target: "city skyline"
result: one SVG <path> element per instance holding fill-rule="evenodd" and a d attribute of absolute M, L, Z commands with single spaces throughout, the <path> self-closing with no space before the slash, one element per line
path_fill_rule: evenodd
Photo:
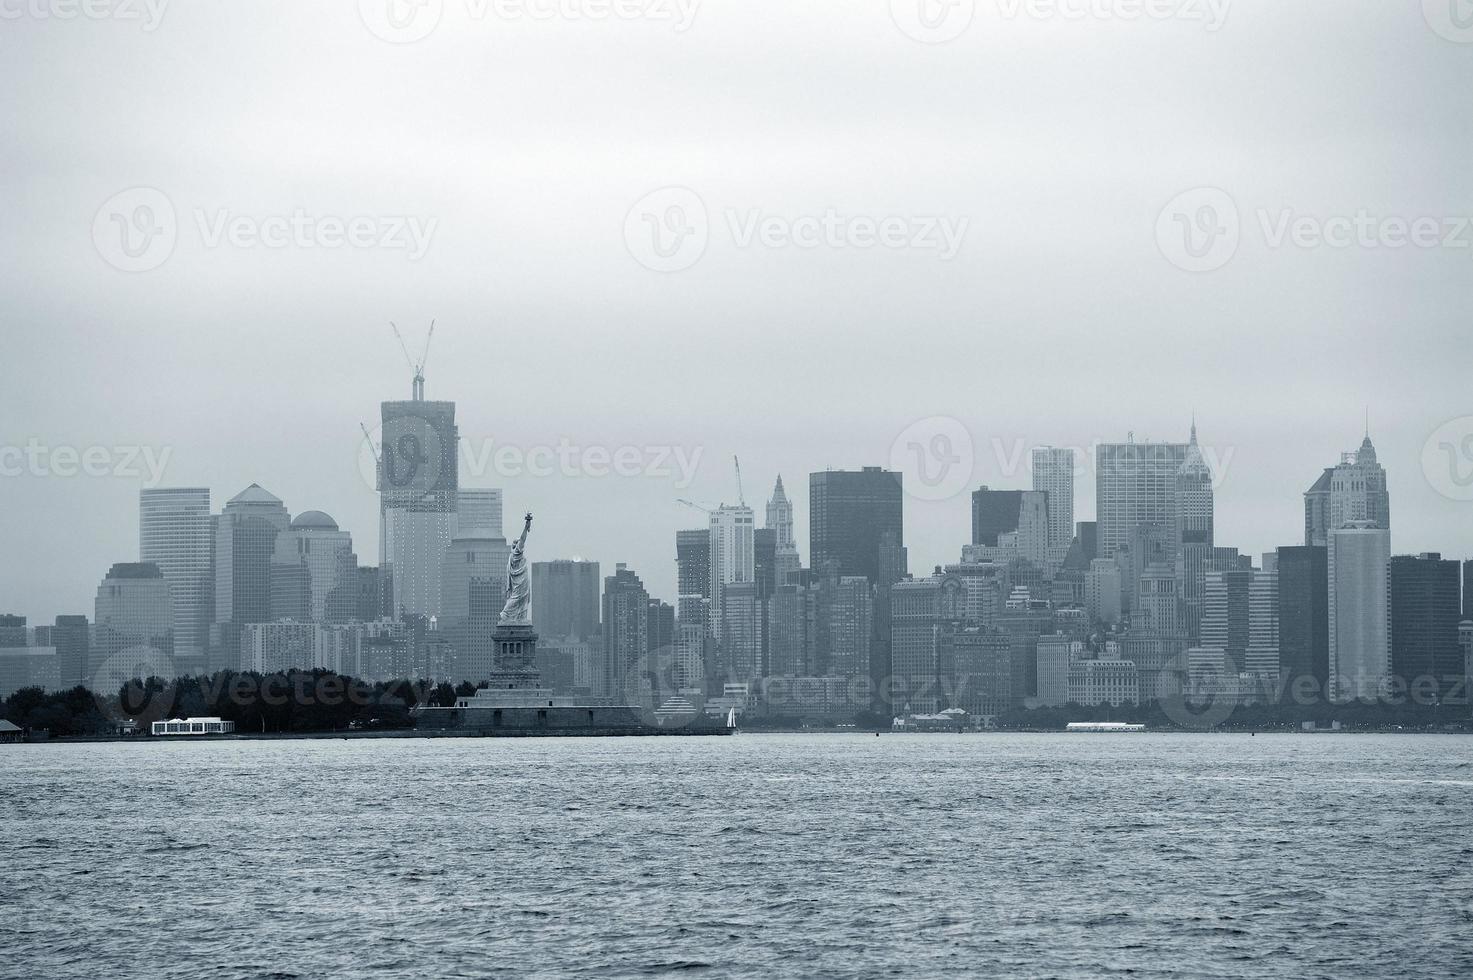
<path fill-rule="evenodd" d="M 677 487 L 678 479 L 639 476 L 623 477 L 612 475 L 612 462 L 602 464 L 608 476 L 557 473 L 535 477 L 514 477 L 502 482 L 522 489 L 523 499 L 504 503 L 509 513 L 533 507 L 546 508 L 537 490 L 556 491 L 558 483 L 582 484 L 596 493 L 599 488 L 626 490 L 629 483 L 643 490 L 636 495 L 655 509 L 665 503 L 665 513 L 652 509 L 650 527 L 625 535 L 626 548 L 610 541 L 611 553 L 596 553 L 577 544 L 580 536 L 608 541 L 610 536 L 597 534 L 601 521 L 569 522 L 554 531 L 558 558 L 598 561 L 607 567 L 622 563 L 637 571 L 652 593 L 672 601 L 677 595 L 673 533 L 704 526 L 707 522 L 679 501 L 696 488 L 710 488 L 722 505 L 735 507 L 736 489 L 726 455 L 699 447 L 691 451 L 701 462 L 697 480 L 688 488 Z M 1245 554 L 1257 555 L 1286 544 L 1303 544 L 1305 515 L 1301 496 L 1322 476 L 1327 478 L 1336 457 L 1354 458 L 1355 450 L 1349 447 L 1328 451 L 1321 457 L 1304 460 L 1304 487 L 1285 486 L 1275 531 L 1256 531 L 1262 540 L 1244 546 L 1231 529 L 1243 525 L 1241 517 L 1234 519 L 1233 482 L 1243 470 L 1245 457 L 1235 445 L 1220 448 L 1209 439 L 1202 439 L 1213 474 L 1218 542 L 1238 547 Z M 975 473 L 968 489 L 942 499 L 924 499 L 911 492 L 916 473 L 911 465 L 901 470 L 907 481 L 903 498 L 910 572 L 921 575 L 934 566 L 954 562 L 960 545 L 970 541 L 972 492 L 981 486 Z M 1377 449 L 1384 462 L 1388 455 L 1416 468 L 1412 473 L 1400 473 L 1395 466 L 1384 467 L 1391 494 L 1399 503 L 1393 551 L 1399 555 L 1434 551 L 1461 556 L 1473 555 L 1473 527 L 1454 521 L 1441 528 L 1417 520 L 1417 511 L 1403 501 L 1417 498 L 1418 483 L 1443 500 L 1424 473 L 1422 454 L 1410 460 L 1406 451 L 1387 453 L 1383 439 L 1377 438 Z M 977 455 L 974 471 L 984 472 L 992 466 L 1005 483 L 991 484 L 993 490 L 1026 491 L 1032 487 L 1031 453 L 1034 448 L 1072 449 L 1075 453 L 1074 516 L 1076 523 L 1097 519 L 1095 461 L 1084 451 L 1120 440 L 1096 437 L 1091 444 L 1082 440 L 1075 446 L 1066 439 L 1034 446 L 1011 439 L 1004 445 L 973 444 Z M 364 525 L 352 525 L 340 514 L 363 512 L 361 495 L 355 491 L 346 496 L 353 505 L 340 507 L 309 501 L 294 511 L 294 501 L 286 500 L 287 509 L 293 515 L 315 509 L 333 515 L 346 533 L 352 534 L 360 565 L 369 564 L 376 553 L 382 555 L 383 538 L 373 533 L 377 518 Z M 209 489 L 212 499 L 225 500 L 232 490 L 204 483 L 167 483 L 129 491 L 134 528 L 130 537 L 136 543 L 143 531 L 138 521 L 139 494 L 160 498 L 196 489 Z M 33 617 L 42 621 L 78 611 L 62 599 L 42 597 L 28 608 L 22 601 L 27 579 L 17 575 L 14 582 L 0 581 L 0 595 L 13 596 L 12 607 L 43 609 Z M 807 568 L 810 526 L 808 493 L 789 494 L 793 533 Z M 756 526 L 766 526 L 763 517 L 771 482 L 761 482 L 747 504 L 757 517 Z M 56 482 L 95 482 L 128 485 L 129 480 L 42 476 L 34 479 Z M 142 553 L 135 548 L 121 557 L 96 550 L 103 568 L 119 560 L 138 561 Z M 789 470 L 788 480 L 793 486 L 807 485 L 809 476 L 825 470 Z M 503 501 L 509 500 L 505 486 L 466 486 L 466 491 L 485 495 L 499 492 Z M 762 458 L 749 458 L 749 481 L 756 483 L 762 479 Z M 830 467 L 835 470 L 858 469 L 873 465 L 886 466 L 877 454 L 876 461 Z M 1186 444 L 1140 438 L 1138 444 L 1168 446 Z M 458 444 L 476 446 L 475 435 L 462 434 Z M 960 541 L 936 537 L 950 533 L 952 528 L 960 528 Z M 93 586 L 75 585 L 68 591 L 89 595 Z M 353 449 L 361 454 L 365 436 L 360 432 Z M 270 478 L 249 481 L 269 491 Z M 377 512 L 379 495 L 365 487 Z M 558 453 L 558 444 L 532 448 Z M 462 451 L 460 468 L 462 481 L 467 462 Z M 446 401 L 459 406 L 461 400 L 447 396 Z M 578 454 L 592 447 L 573 447 Z M 353 471 L 363 480 L 361 465 Z M 719 498 L 725 483 L 728 497 Z M 390 400 L 384 404 L 412 404 Z M 773 482 L 784 475 L 773 473 Z M 725 470 L 709 476 L 710 470 Z M 667 463 L 674 472 L 677 464 Z"/>

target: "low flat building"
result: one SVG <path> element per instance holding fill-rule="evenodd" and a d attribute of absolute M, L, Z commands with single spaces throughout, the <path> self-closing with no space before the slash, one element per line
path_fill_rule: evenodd
<path fill-rule="evenodd" d="M 171 719 L 152 722 L 151 732 L 152 736 L 193 736 L 234 734 L 236 727 L 235 722 L 223 720 L 218 717 L 192 717 L 183 719 Z"/>

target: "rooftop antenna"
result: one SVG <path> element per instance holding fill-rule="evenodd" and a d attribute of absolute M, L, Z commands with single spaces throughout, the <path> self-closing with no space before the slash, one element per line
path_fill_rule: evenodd
<path fill-rule="evenodd" d="M 432 320 L 421 356 L 417 364 L 410 355 L 403 337 L 397 325 L 391 320 L 391 326 L 413 375 L 412 390 L 412 401 L 424 401 L 424 368 L 428 355 L 436 321 Z"/>

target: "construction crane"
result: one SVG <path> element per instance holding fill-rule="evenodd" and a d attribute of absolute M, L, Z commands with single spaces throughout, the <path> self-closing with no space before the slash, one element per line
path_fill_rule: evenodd
<path fill-rule="evenodd" d="M 706 507 L 684 498 L 678 498 L 677 502 L 700 511 L 709 515 L 713 513 L 712 509 Z"/>
<path fill-rule="evenodd" d="M 432 320 L 421 356 L 418 363 L 412 358 L 400 330 L 392 320 L 391 326 L 413 375 L 412 397 L 414 401 L 424 401 L 424 367 L 428 356 L 436 322 Z"/>
<path fill-rule="evenodd" d="M 739 505 L 745 508 L 744 492 L 742 486 L 742 480 L 739 459 L 734 453 L 733 458 L 739 497 Z"/>
<path fill-rule="evenodd" d="M 363 433 L 365 441 L 369 448 L 374 458 L 377 467 L 380 463 L 380 456 L 377 447 L 374 445 L 371 433 L 364 422 L 360 422 L 360 428 Z"/>

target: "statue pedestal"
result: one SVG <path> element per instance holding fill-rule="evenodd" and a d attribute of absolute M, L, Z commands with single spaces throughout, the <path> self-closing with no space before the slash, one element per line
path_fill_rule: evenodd
<path fill-rule="evenodd" d="M 493 689 L 541 689 L 541 680 L 535 657 L 538 635 L 530 622 L 500 622 L 492 633 L 494 652 L 494 670 L 488 679 Z"/>

